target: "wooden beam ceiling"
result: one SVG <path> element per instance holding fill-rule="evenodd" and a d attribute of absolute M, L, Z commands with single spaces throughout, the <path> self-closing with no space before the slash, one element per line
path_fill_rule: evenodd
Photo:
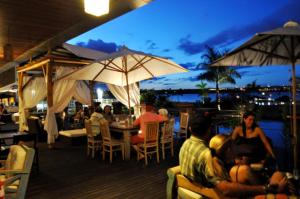
<path fill-rule="evenodd" d="M 37 0 L 0 0 L 0 67 L 7 65 L 8 60 L 4 60 L 4 56 L 3 47 L 7 44 L 11 44 L 13 61 L 20 63 L 24 62 L 37 55 L 55 47 L 70 39 L 79 35 L 89 30 L 150 2 L 152 0 L 111 0 L 110 7 L 110 14 L 99 17 L 95 17 L 88 14 L 84 13 L 83 0 L 69 0 L 65 1 L 59 0 L 47 0 L 43 1 Z"/>

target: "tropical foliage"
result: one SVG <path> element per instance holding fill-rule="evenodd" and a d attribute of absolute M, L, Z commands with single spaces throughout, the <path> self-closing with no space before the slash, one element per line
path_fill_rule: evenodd
<path fill-rule="evenodd" d="M 217 66 L 215 67 L 209 66 L 218 59 L 225 55 L 227 51 L 223 52 L 220 52 L 212 47 L 206 46 L 206 50 L 205 54 L 202 55 L 203 62 L 198 65 L 198 67 L 201 66 L 201 68 L 206 69 L 207 71 L 203 73 L 201 73 L 198 77 L 199 80 L 205 80 L 209 82 L 214 82 L 216 86 L 216 92 L 217 106 L 219 110 L 221 109 L 220 104 L 220 93 L 219 86 L 220 84 L 229 83 L 234 84 L 236 83 L 235 78 L 241 78 L 241 76 L 235 69 L 225 66 Z"/>

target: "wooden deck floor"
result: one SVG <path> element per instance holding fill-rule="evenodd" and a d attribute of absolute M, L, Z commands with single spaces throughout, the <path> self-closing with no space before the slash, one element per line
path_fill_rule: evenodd
<path fill-rule="evenodd" d="M 115 156 L 112 164 L 107 160 L 101 161 L 99 153 L 97 158 L 93 159 L 86 157 L 86 146 L 71 146 L 70 143 L 61 142 L 57 144 L 57 148 L 51 150 L 47 148 L 46 144 L 41 144 L 39 149 L 40 155 L 40 171 L 38 174 L 33 167 L 27 191 L 26 198 L 31 199 L 73 199 L 77 198 L 84 199 L 116 199 L 120 198 L 137 199 L 162 199 L 166 198 L 167 169 L 178 164 L 178 152 L 172 160 L 169 154 L 165 160 L 157 164 L 154 158 L 151 160 L 149 165 L 146 167 L 143 162 L 137 163 L 135 156 L 129 161 L 122 161 L 119 153 Z"/>

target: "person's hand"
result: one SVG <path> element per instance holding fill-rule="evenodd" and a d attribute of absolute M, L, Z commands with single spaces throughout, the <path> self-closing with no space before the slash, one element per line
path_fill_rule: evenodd
<path fill-rule="evenodd" d="M 286 191 L 286 190 L 288 183 L 287 178 L 285 177 L 283 177 L 280 181 L 275 184 L 273 184 L 271 180 L 270 185 L 270 186 L 275 187 L 276 187 L 276 193 L 281 193 L 285 191 Z"/>

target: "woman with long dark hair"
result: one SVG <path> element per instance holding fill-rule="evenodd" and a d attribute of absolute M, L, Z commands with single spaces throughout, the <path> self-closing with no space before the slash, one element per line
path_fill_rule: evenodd
<path fill-rule="evenodd" d="M 238 158 L 246 158 L 248 162 L 249 163 L 258 162 L 266 157 L 266 153 L 270 155 L 273 159 L 275 159 L 275 155 L 270 144 L 270 143 L 261 128 L 256 124 L 255 120 L 255 116 L 254 112 L 250 111 L 244 113 L 241 125 L 236 127 L 233 132 L 232 135 L 232 139 L 235 144 L 236 148 L 235 149 L 236 156 L 238 156 Z"/>

